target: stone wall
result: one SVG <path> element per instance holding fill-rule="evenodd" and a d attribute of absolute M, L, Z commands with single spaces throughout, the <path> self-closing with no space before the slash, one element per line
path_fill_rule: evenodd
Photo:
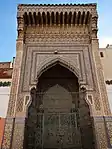
<path fill-rule="evenodd" d="M 96 138 L 96 149 L 106 149 L 108 145 L 107 132 L 110 140 L 111 138 L 111 120 L 108 124 L 103 116 L 110 116 L 110 110 L 107 97 L 103 74 L 103 71 L 98 51 L 99 48 L 97 36 L 97 18 L 96 5 L 90 5 L 72 6 L 77 8 L 73 9 L 78 13 L 80 9 L 91 13 L 90 17 L 89 24 L 83 25 L 79 24 L 58 26 L 59 25 L 49 26 L 39 26 L 31 25 L 31 22 L 28 27 L 24 22 L 24 14 L 27 10 L 30 17 L 29 11 L 33 12 L 37 9 L 41 10 L 41 11 L 50 9 L 49 6 L 47 8 L 43 6 L 37 6 L 33 5 L 29 6 L 20 5 L 18 8 L 18 35 L 16 56 L 15 65 L 13 73 L 11 92 L 9 103 L 7 119 L 5 129 L 3 145 L 2 149 L 23 149 L 24 132 L 26 113 L 27 113 L 26 108 L 27 109 L 31 99 L 31 97 L 28 102 L 26 97 L 30 97 L 30 89 L 33 87 L 35 87 L 41 74 L 51 66 L 57 61 L 59 61 L 65 67 L 74 73 L 78 78 L 79 88 L 85 87 L 87 93 L 86 100 L 89 105 L 91 115 L 94 119 L 94 130 Z M 59 9 L 52 7 L 56 10 L 54 11 L 59 10 L 63 7 L 62 11 L 67 11 L 69 7 L 69 12 L 72 7 L 71 5 L 69 6 L 63 6 L 59 7 Z M 102 118 L 99 121 L 99 115 Z"/>

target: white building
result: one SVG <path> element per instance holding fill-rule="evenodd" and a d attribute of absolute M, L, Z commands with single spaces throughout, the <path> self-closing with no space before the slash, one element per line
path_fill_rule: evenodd
<path fill-rule="evenodd" d="M 0 117 L 5 118 L 7 113 L 8 103 L 9 101 L 10 89 L 12 78 L 13 67 L 13 63 L 9 62 L 0 62 Z"/>
<path fill-rule="evenodd" d="M 104 76 L 106 84 L 107 91 L 109 103 L 110 105 L 111 111 L 112 113 L 112 45 L 107 45 L 107 47 L 105 48 L 100 48 L 99 53 L 100 51 L 99 55 L 100 54 L 102 64 L 104 72 Z"/>

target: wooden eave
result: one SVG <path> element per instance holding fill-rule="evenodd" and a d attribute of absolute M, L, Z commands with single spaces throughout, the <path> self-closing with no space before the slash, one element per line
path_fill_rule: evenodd
<path fill-rule="evenodd" d="M 96 11 L 96 4 L 92 3 L 94 4 L 22 4 L 18 5 L 18 12 L 17 16 L 18 20 L 18 24 L 19 24 L 19 20 L 22 16 L 24 20 L 24 22 L 23 20 L 25 26 L 42 25 L 77 25 L 88 25 L 90 22 L 93 11 Z"/>
<path fill-rule="evenodd" d="M 41 25 L 68 25 L 66 24 L 71 25 L 86 25 L 90 23 L 91 14 L 88 12 L 90 11 L 86 12 L 82 12 L 81 14 L 80 10 L 77 14 L 77 12 L 71 13 L 73 12 L 64 12 L 66 13 L 60 12 L 61 13 L 57 12 L 56 13 L 54 12 L 33 12 L 33 13 L 31 12 L 27 13 L 26 11 L 24 14 L 24 22 L 25 26 Z"/>

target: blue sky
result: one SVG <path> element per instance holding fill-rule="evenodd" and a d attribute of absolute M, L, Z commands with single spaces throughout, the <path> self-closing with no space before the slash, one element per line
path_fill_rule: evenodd
<path fill-rule="evenodd" d="M 13 56 L 15 56 L 16 50 L 16 39 L 17 35 L 16 28 L 16 13 L 17 4 L 22 3 L 47 3 L 45 4 L 50 3 L 98 3 L 98 7 L 99 21 L 98 25 L 99 29 L 98 34 L 100 45 L 100 47 L 105 47 L 108 43 L 111 44 L 112 44 L 112 0 L 45 0 L 47 1 L 39 0 L 0 0 L 0 61 L 11 61 Z"/>

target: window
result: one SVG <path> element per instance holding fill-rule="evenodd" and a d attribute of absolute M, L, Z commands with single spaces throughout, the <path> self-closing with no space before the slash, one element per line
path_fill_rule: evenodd
<path fill-rule="evenodd" d="M 104 56 L 103 52 L 100 52 L 100 56 L 103 57 L 104 57 Z"/>

